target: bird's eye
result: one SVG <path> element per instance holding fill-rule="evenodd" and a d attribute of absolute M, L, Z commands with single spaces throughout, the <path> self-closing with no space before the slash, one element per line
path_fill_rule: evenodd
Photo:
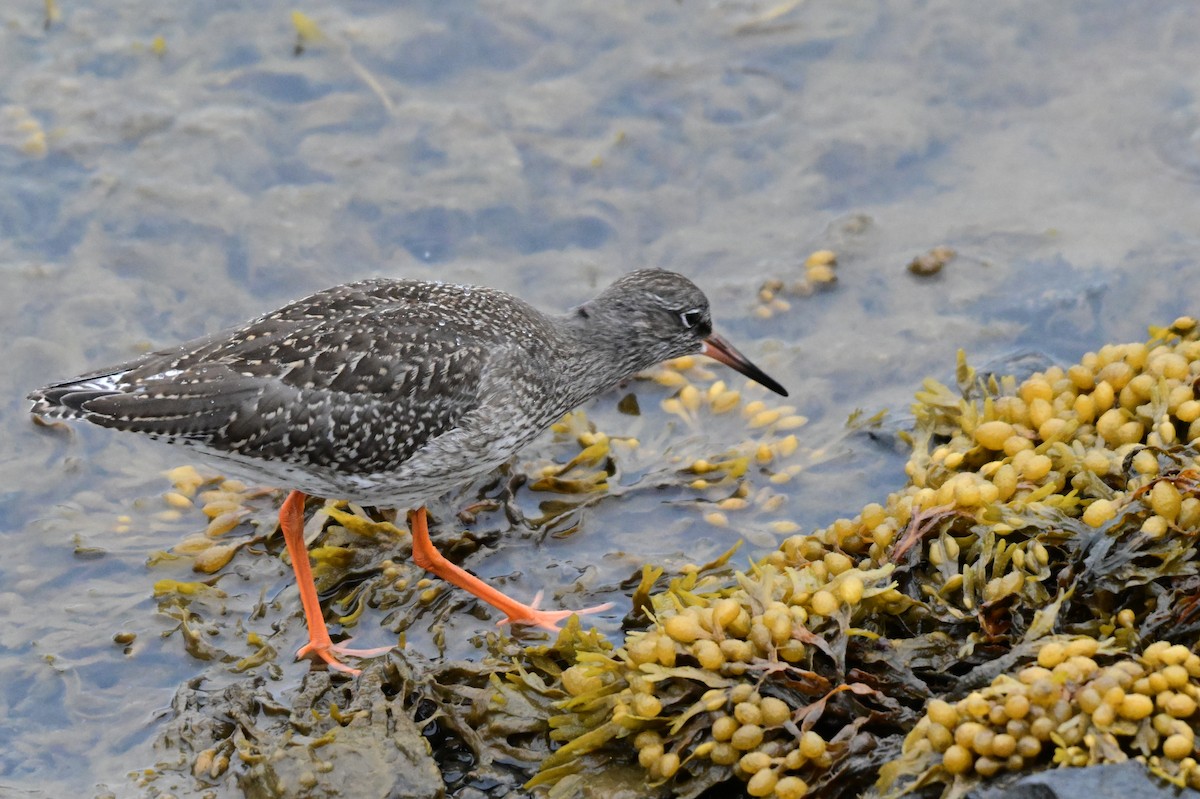
<path fill-rule="evenodd" d="M 704 315 L 701 309 L 693 309 L 679 312 L 679 317 L 684 327 L 690 329 L 697 327 L 702 322 Z"/>

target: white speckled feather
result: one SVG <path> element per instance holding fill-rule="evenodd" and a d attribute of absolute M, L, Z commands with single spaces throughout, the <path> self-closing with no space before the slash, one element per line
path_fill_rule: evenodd
<path fill-rule="evenodd" d="M 644 270 L 622 277 L 594 300 L 561 317 L 544 315 L 516 297 L 493 289 L 408 280 L 369 280 L 320 291 L 231 331 L 189 342 L 32 392 L 33 412 L 52 417 L 78 418 L 181 445 L 222 462 L 226 471 L 251 480 L 371 504 L 413 507 L 494 469 L 566 412 L 630 375 L 668 358 L 699 351 L 711 328 L 708 304 L 700 290 L 683 277 L 666 271 Z"/>

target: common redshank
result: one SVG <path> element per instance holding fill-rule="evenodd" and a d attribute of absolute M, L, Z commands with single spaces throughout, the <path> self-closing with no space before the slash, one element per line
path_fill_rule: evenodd
<path fill-rule="evenodd" d="M 592 300 L 563 315 L 545 315 L 515 296 L 491 288 L 411 280 L 374 279 L 333 287 L 297 301 L 235 329 L 188 342 L 34 391 L 32 412 L 47 417 L 76 418 L 192 448 L 233 475 L 291 489 L 280 510 L 280 525 L 298 584 L 310 639 L 296 656 L 315 655 L 334 668 L 356 674 L 338 656 L 370 656 L 390 649 L 354 650 L 332 641 L 323 618 L 302 533 L 305 495 L 354 500 L 364 505 L 409 508 L 414 562 L 504 612 L 504 621 L 553 628 L 568 615 L 607 609 L 608 605 L 573 611 L 549 611 L 513 599 L 445 559 L 430 541 L 424 503 L 497 468 L 562 415 L 634 374 L 667 359 L 700 351 L 779 394 L 788 393 L 713 330 L 706 295 L 684 276 L 658 269 L 625 274 Z"/>

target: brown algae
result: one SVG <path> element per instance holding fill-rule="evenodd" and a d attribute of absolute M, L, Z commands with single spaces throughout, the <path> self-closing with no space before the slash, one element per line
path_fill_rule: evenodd
<path fill-rule="evenodd" d="M 647 794 L 692 796 L 726 780 L 740 780 L 751 797 L 896 795 L 919 789 L 956 797 L 997 773 L 1138 759 L 1175 784 L 1200 787 L 1194 744 L 1200 700 L 1200 658 L 1193 650 L 1200 624 L 1200 581 L 1194 542 L 1200 519 L 1200 437 L 1200 348 L 1195 321 L 1184 317 L 1143 343 L 1105 346 L 1068 368 L 1053 367 L 1023 380 L 975 373 L 960 355 L 956 391 L 929 380 L 916 397 L 907 487 L 809 536 L 793 535 L 742 574 L 717 564 L 664 580 L 647 568 L 639 593 L 651 621 L 614 644 L 572 625 L 553 647 L 527 648 L 497 696 L 519 690 L 555 700 L 545 728 L 557 745 L 531 783 L 557 797 L 583 795 L 586 773 L 622 757 L 637 762 Z M 686 400 L 682 388 L 672 411 L 686 417 L 719 412 L 706 391 Z M 722 470 L 693 463 L 697 481 Z"/>

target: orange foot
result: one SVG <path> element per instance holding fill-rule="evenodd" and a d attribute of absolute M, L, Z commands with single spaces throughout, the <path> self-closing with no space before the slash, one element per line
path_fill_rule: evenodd
<path fill-rule="evenodd" d="M 557 633 L 560 629 L 559 623 L 573 615 L 585 615 L 602 612 L 612 608 L 614 603 L 608 602 L 592 607 L 575 610 L 542 610 L 538 608 L 544 593 L 539 590 L 531 603 L 527 605 L 512 600 L 502 608 L 507 615 L 497 622 L 498 626 L 506 624 L 520 624 L 536 626 Z"/>
<path fill-rule="evenodd" d="M 604 611 L 612 607 L 611 603 L 578 610 L 543 611 L 536 608 L 543 594 L 539 591 L 531 604 L 524 604 L 510 597 L 449 561 L 434 547 L 429 536 L 425 509 L 422 507 L 409 513 L 414 562 L 419 566 L 465 590 L 504 613 L 505 617 L 498 624 L 512 623 L 533 625 L 552 631 L 559 631 L 559 622 L 573 615 L 583 615 Z"/>
<path fill-rule="evenodd" d="M 333 644 L 324 620 L 314 582 L 303 532 L 303 511 L 305 496 L 301 491 L 291 491 L 280 509 L 280 524 L 295 574 L 309 634 L 309 642 L 298 650 L 297 657 L 314 655 L 336 670 L 353 675 L 360 674 L 359 670 L 345 665 L 338 659 L 338 655 L 352 657 L 371 657 L 385 653 L 394 647 L 383 647 L 363 650 L 349 648 L 343 644 Z"/>
<path fill-rule="evenodd" d="M 326 663 L 332 669 L 355 676 L 361 674 L 360 670 L 346 665 L 339 660 L 339 656 L 346 657 L 359 657 L 366 658 L 378 656 L 388 652 L 395 647 L 389 646 L 367 649 L 357 649 L 348 647 L 343 644 L 333 644 L 326 635 L 326 639 L 323 643 L 311 640 L 297 651 L 297 659 L 310 655 L 314 655 Z"/>

